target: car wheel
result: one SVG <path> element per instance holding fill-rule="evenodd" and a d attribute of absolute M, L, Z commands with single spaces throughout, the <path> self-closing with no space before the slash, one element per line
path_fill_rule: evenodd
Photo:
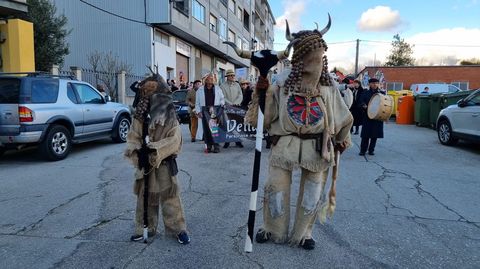
<path fill-rule="evenodd" d="M 127 138 L 127 135 L 130 129 L 130 125 L 131 125 L 130 121 L 127 117 L 123 116 L 121 116 L 115 126 L 113 131 L 112 140 L 117 143 L 125 143 Z"/>
<path fill-rule="evenodd" d="M 42 142 L 39 147 L 41 154 L 47 158 L 48 160 L 55 161 L 61 160 L 66 158 L 70 151 L 72 146 L 71 135 L 67 128 L 63 126 L 59 125 L 54 125 L 48 129 L 48 132 L 45 138 Z"/>
<path fill-rule="evenodd" d="M 0 147 L 0 157 L 6 152 L 6 148 L 2 147 Z"/>
<path fill-rule="evenodd" d="M 454 139 L 452 132 L 451 126 L 449 122 L 447 120 L 443 120 L 438 123 L 438 126 L 437 130 L 439 141 L 444 145 L 453 145 L 459 140 L 455 138 Z"/>

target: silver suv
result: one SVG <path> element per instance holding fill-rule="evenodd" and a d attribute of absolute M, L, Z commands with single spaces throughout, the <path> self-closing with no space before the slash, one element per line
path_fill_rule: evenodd
<path fill-rule="evenodd" d="M 21 148 L 28 145 L 38 145 L 42 155 L 50 160 L 60 160 L 66 158 L 70 151 L 73 143 L 80 143 L 108 137 L 119 143 L 125 142 L 127 134 L 130 128 L 131 118 L 129 106 L 118 103 L 110 102 L 108 97 L 103 95 L 89 84 L 69 78 L 65 78 L 37 73 L 0 73 L 0 155 L 10 148 Z"/>
<path fill-rule="evenodd" d="M 480 88 L 466 97 L 458 101 L 456 105 L 451 105 L 440 111 L 437 121 L 437 130 L 439 141 L 445 145 L 453 145 L 460 139 L 468 140 L 476 142 L 480 142 Z"/>

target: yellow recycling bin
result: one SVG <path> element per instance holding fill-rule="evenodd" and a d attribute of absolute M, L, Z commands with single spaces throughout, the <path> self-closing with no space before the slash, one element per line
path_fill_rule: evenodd
<path fill-rule="evenodd" d="M 393 97 L 393 110 L 392 115 L 396 115 L 396 112 L 398 108 L 398 101 L 400 97 L 405 96 L 413 96 L 413 92 L 409 90 L 401 90 L 397 91 L 393 90 L 391 90 L 387 92 L 387 94 Z"/>

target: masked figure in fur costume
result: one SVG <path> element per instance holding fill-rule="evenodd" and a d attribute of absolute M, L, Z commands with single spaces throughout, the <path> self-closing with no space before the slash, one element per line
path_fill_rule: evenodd
<path fill-rule="evenodd" d="M 183 208 L 180 198 L 180 190 L 176 179 L 177 170 L 175 158 L 181 149 L 182 139 L 180 127 L 177 118 L 169 86 L 157 72 L 131 88 L 136 90 L 135 112 L 131 129 L 127 137 L 127 147 L 125 155 L 133 164 L 136 168 L 134 188 L 134 192 L 137 196 L 137 203 L 135 221 L 135 233 L 131 238 L 132 242 L 142 240 L 144 205 L 144 175 L 148 175 L 148 232 L 151 237 L 157 232 L 159 207 L 161 207 L 166 234 L 177 236 L 178 241 L 183 244 L 187 244 L 190 240 L 187 234 Z M 145 159 L 150 165 L 152 171 L 145 171 L 139 167 L 139 156 L 142 146 L 143 121 L 147 121 L 149 141 L 147 145 L 149 153 Z"/>
<path fill-rule="evenodd" d="M 330 204 L 326 206 L 324 190 L 329 168 L 335 164 L 334 152 L 346 149 L 351 143 L 349 132 L 353 119 L 338 90 L 328 73 L 327 59 L 324 53 L 328 49 L 323 37 L 330 27 L 330 16 L 328 24 L 323 30 L 301 31 L 291 35 L 287 24 L 287 38 L 294 50 L 291 69 L 286 69 L 270 87 L 268 80 L 259 77 L 253 99 L 246 116 L 246 121 L 253 125 L 256 124 L 258 105 L 258 91 L 266 91 L 265 117 L 264 126 L 272 137 L 273 145 L 269 159 L 269 174 L 264 190 L 265 194 L 263 212 L 265 225 L 256 234 L 256 242 L 263 243 L 270 240 L 280 244 L 288 241 L 291 245 L 299 245 L 306 249 L 312 249 L 316 246 L 312 236 L 313 225 L 323 207 L 333 213 L 334 197 Z M 290 186 L 292 182 L 292 172 L 296 167 L 301 169 L 300 187 L 293 230 L 289 233 L 290 209 Z"/>

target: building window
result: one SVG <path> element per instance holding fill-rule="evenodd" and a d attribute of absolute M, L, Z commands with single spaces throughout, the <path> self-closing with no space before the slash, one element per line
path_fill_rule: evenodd
<path fill-rule="evenodd" d="M 159 42 L 164 45 L 166 46 L 170 46 L 170 36 L 164 33 L 157 30 L 156 29 L 154 37 L 154 41 Z"/>
<path fill-rule="evenodd" d="M 235 33 L 231 30 L 229 28 L 228 35 L 228 41 L 235 43 Z"/>
<path fill-rule="evenodd" d="M 219 35 L 221 39 L 226 40 L 227 38 L 227 25 L 226 21 L 223 17 L 220 17 L 219 21 L 218 19 L 218 35 Z"/>
<path fill-rule="evenodd" d="M 197 0 L 193 0 L 192 5 L 192 16 L 203 24 L 205 24 L 205 7 L 198 2 Z"/>
<path fill-rule="evenodd" d="M 188 17 L 189 15 L 189 2 L 188 0 L 178 1 L 178 0 L 174 2 L 174 6 L 177 10 L 183 14 Z"/>
<path fill-rule="evenodd" d="M 387 82 L 386 85 L 386 90 L 390 91 L 391 90 L 395 91 L 399 91 L 403 90 L 403 83 L 401 82 Z"/>
<path fill-rule="evenodd" d="M 210 30 L 216 33 L 217 31 L 217 18 L 211 14 L 210 15 Z"/>
<path fill-rule="evenodd" d="M 244 10 L 243 15 L 243 19 L 244 27 L 247 31 L 251 31 L 249 30 L 250 28 L 250 24 L 249 13 Z"/>
<path fill-rule="evenodd" d="M 243 13 L 242 9 L 243 8 L 239 7 L 237 9 L 237 14 L 236 14 L 238 19 L 241 21 L 242 21 Z"/>
<path fill-rule="evenodd" d="M 462 90 L 468 90 L 469 88 L 469 82 L 452 82 L 451 84 L 455 86 L 456 86 Z"/>
<path fill-rule="evenodd" d="M 235 15 L 235 1 L 233 0 L 229 0 L 228 3 L 228 7 Z"/>
<path fill-rule="evenodd" d="M 238 48 L 242 48 L 243 47 L 242 44 L 242 39 L 238 34 L 237 37 L 236 44 Z"/>
<path fill-rule="evenodd" d="M 220 0 L 220 1 L 226 8 L 228 5 L 228 0 Z"/>
<path fill-rule="evenodd" d="M 246 51 L 250 50 L 250 46 L 249 42 L 245 39 L 242 39 L 242 50 L 248 50 Z"/>

